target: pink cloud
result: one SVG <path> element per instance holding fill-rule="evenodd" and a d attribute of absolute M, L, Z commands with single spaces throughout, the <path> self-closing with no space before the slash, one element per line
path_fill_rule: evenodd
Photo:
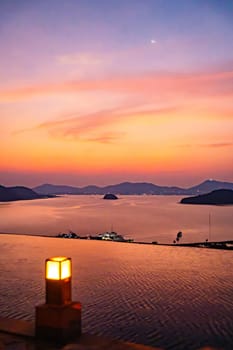
<path fill-rule="evenodd" d="M 70 139 L 78 139 L 88 141 L 103 143 L 111 143 L 125 136 L 125 132 L 114 132 L 110 130 L 112 126 L 120 122 L 132 119 L 133 120 L 146 116 L 148 117 L 169 114 L 175 111 L 177 107 L 170 107 L 147 109 L 143 110 L 143 109 L 136 110 L 135 107 L 128 110 L 128 105 L 112 109 L 99 111 L 95 113 L 89 114 L 79 115 L 75 117 L 56 120 L 40 124 L 34 129 L 41 130 L 46 130 L 52 137 Z M 103 133 L 103 127 L 105 131 Z"/>
<path fill-rule="evenodd" d="M 0 102 L 12 101 L 32 98 L 38 96 L 46 96 L 63 93 L 70 93 L 90 91 L 97 91 L 120 92 L 133 95 L 138 94 L 145 96 L 155 96 L 159 94 L 161 96 L 167 96 L 171 95 L 176 96 L 209 96 L 233 94 L 232 82 L 233 80 L 233 71 L 220 71 L 211 73 L 175 74 L 170 74 L 148 73 L 143 75 L 139 75 L 119 77 L 115 76 L 103 79 L 89 80 L 71 81 L 56 83 L 49 83 L 7 90 L 0 91 Z"/>
<path fill-rule="evenodd" d="M 226 143 L 222 142 L 224 143 L 218 142 L 220 143 L 212 143 L 204 145 L 203 146 L 203 147 L 216 148 L 226 148 L 233 147 L 233 143 L 231 142 L 224 142 Z"/>
<path fill-rule="evenodd" d="M 214 143 L 198 144 L 193 144 L 195 143 L 189 144 L 185 144 L 179 145 L 179 147 L 186 148 L 192 147 L 197 148 L 195 147 L 206 148 L 229 148 L 233 147 L 233 143 L 231 142 L 216 142 Z"/>
<path fill-rule="evenodd" d="M 70 54 L 62 55 L 57 57 L 57 61 L 59 64 L 66 65 L 79 65 L 86 66 L 99 65 L 103 63 L 104 63 L 103 58 L 100 56 L 94 55 L 90 53 L 78 53 L 74 54 Z"/>

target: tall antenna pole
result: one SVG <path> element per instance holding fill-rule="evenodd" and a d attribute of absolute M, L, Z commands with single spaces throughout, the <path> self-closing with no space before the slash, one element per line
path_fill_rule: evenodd
<path fill-rule="evenodd" d="M 209 212 L 209 242 L 211 239 L 211 215 Z"/>

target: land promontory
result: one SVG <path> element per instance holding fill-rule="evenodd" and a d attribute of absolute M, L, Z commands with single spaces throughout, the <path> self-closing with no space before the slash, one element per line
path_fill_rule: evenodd
<path fill-rule="evenodd" d="M 41 195 L 37 193 L 31 189 L 23 186 L 7 187 L 0 185 L 0 202 L 4 202 L 22 200 L 27 200 L 38 199 L 47 197 L 49 196 Z"/>
<path fill-rule="evenodd" d="M 215 205 L 233 205 L 233 190 L 221 189 L 219 190 L 215 190 L 209 193 L 204 194 L 192 197 L 183 198 L 180 202 L 180 203 L 185 204 L 196 204 Z"/>

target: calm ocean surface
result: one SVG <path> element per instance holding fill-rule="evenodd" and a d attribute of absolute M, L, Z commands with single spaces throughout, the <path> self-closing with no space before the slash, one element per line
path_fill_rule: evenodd
<path fill-rule="evenodd" d="M 3 234 L 0 238 L 1 253 L 0 258 L 0 316 L 30 320 L 34 320 L 34 306 L 44 302 L 44 260 L 51 256 L 64 255 L 72 257 L 73 265 L 73 299 L 81 301 L 83 306 L 83 327 L 84 331 L 169 349 L 196 349 L 205 345 L 217 346 L 226 349 L 233 349 L 233 251 L 215 250 L 147 245 L 138 245 L 123 243 L 59 239 Z M 208 216 L 211 211 L 212 226 L 211 235 L 212 240 L 223 239 L 233 239 L 232 225 L 233 207 L 211 207 L 185 206 L 177 204 L 179 197 L 136 196 L 122 197 L 119 201 L 111 202 L 102 201 L 98 196 L 69 196 L 60 198 L 25 202 L 17 202 L 0 205 L 0 231 L 21 233 L 53 235 L 69 228 L 81 234 L 96 233 L 111 229 L 111 224 L 117 232 L 139 240 L 169 242 L 174 239 L 178 230 L 182 230 L 184 235 L 183 241 L 193 241 L 202 240 L 208 237 Z"/>
<path fill-rule="evenodd" d="M 50 235 L 55 235 L 62 231 L 67 231 L 70 229 L 81 235 L 94 234 L 111 230 L 111 229 L 129 238 L 150 242 L 155 240 L 161 243 L 172 243 L 178 231 L 183 231 L 182 242 L 203 241 L 207 238 L 211 240 L 233 240 L 233 206 L 203 206 L 185 205 L 179 204 L 181 197 L 175 196 L 121 196 L 119 200 L 113 201 L 103 200 L 101 196 L 64 196 L 58 198 L 28 201 L 24 201 L 4 203 L 0 203 L 0 232 L 9 233 L 41 234 Z M 211 216 L 211 229 L 209 233 L 209 213 Z"/>

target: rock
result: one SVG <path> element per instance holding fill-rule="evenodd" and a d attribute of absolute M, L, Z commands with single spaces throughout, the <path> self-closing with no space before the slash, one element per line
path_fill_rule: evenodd
<path fill-rule="evenodd" d="M 103 198 L 103 199 L 114 200 L 118 199 L 119 198 L 115 195 L 110 193 L 106 194 L 105 194 Z"/>

